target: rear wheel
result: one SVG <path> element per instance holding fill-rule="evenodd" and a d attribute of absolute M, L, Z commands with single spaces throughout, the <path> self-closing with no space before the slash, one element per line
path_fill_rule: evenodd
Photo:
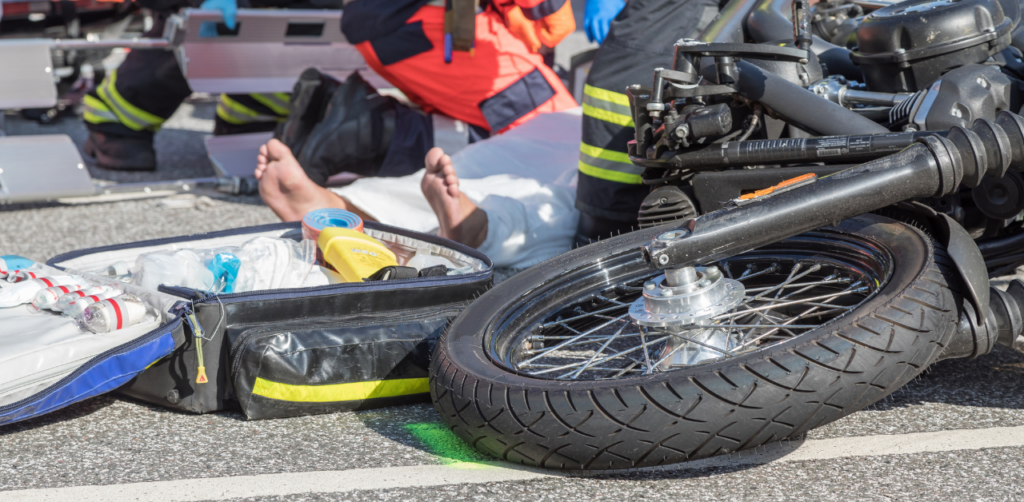
<path fill-rule="evenodd" d="M 843 222 L 839 227 L 808 233 L 716 263 L 724 275 L 741 283 L 746 292 L 737 305 L 686 330 L 639 326 L 627 309 L 641 294 L 645 283 L 658 273 L 643 262 L 637 247 L 665 229 L 649 229 L 590 245 L 531 268 L 486 293 L 463 312 L 440 341 L 431 365 L 431 394 L 436 408 L 457 435 L 485 453 L 523 464 L 564 469 L 616 469 L 657 465 L 730 453 L 798 435 L 871 404 L 898 389 L 934 361 L 953 332 L 958 315 L 958 298 L 950 289 L 953 280 L 927 236 L 908 225 L 869 214 Z"/>

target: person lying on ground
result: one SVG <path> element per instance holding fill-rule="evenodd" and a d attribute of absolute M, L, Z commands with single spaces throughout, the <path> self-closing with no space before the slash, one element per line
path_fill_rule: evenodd
<path fill-rule="evenodd" d="M 319 186 L 308 177 L 286 145 L 273 139 L 261 148 L 255 173 L 264 202 L 284 221 L 298 221 L 309 211 L 324 208 L 337 208 L 354 212 L 364 219 L 424 232 L 435 232 L 441 236 L 478 249 L 488 256 L 500 267 L 522 268 L 570 250 L 579 212 L 574 208 L 576 159 L 580 134 L 580 113 L 578 109 L 541 115 L 513 131 L 468 146 L 451 157 L 435 146 L 426 156 L 424 169 L 408 176 L 389 178 L 362 178 L 345 187 L 330 189 Z"/>

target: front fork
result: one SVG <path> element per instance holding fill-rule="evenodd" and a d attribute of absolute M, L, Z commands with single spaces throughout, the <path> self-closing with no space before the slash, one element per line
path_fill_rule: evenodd
<path fill-rule="evenodd" d="M 842 220 L 915 198 L 940 197 L 958 190 L 960 185 L 976 187 L 985 176 L 1002 177 L 1009 167 L 1024 171 L 1024 118 L 1009 112 L 1001 112 L 995 123 L 979 119 L 970 129 L 954 127 L 946 137 L 928 136 L 902 151 L 810 182 L 798 188 L 733 202 L 724 208 L 684 222 L 677 227 L 668 229 L 642 248 L 644 258 L 652 266 L 666 270 L 669 276 L 681 274 L 677 270 L 714 262 L 824 226 L 836 224 Z M 1011 347 L 1024 330 L 1024 284 L 1015 283 L 1007 293 L 990 288 L 983 258 L 975 243 L 957 223 L 944 215 L 935 214 L 941 234 L 935 237 L 949 250 L 965 286 L 965 295 L 969 304 L 958 332 L 961 339 L 971 338 L 970 352 L 962 342 L 958 351 L 952 351 L 946 357 L 976 356 L 989 352 L 995 342 Z"/>

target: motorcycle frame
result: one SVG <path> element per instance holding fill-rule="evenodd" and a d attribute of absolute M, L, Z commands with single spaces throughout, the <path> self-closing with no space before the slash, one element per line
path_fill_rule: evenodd
<path fill-rule="evenodd" d="M 665 225 L 665 232 L 642 247 L 643 258 L 654 268 L 669 269 L 711 263 L 827 225 L 915 198 L 938 197 L 955 192 L 963 181 L 1004 175 L 1007 167 L 1024 170 L 1024 118 L 1003 111 L 999 129 L 985 141 L 968 140 L 964 134 L 931 135 L 911 138 L 915 142 L 901 151 L 816 179 L 813 183 L 740 205 L 732 205 L 677 224 Z M 1022 330 L 1022 300 L 990 287 L 981 250 L 965 229 L 950 217 L 918 205 L 918 210 L 932 221 L 938 243 L 946 248 L 962 280 L 967 304 L 957 336 L 968 337 L 973 347 L 972 356 L 988 353 L 996 342 L 1011 347 Z M 741 60 L 736 85 L 738 95 L 769 107 L 786 122 L 820 134 L 873 134 L 882 132 L 864 124 L 864 117 L 825 99 L 808 99 L 805 89 Z M 707 43 L 735 43 L 764 38 L 776 40 L 793 36 L 793 23 L 779 13 L 787 11 L 791 0 L 731 0 L 699 39 Z M 650 99 L 638 85 L 629 89 L 638 139 L 651 123 L 645 105 Z M 846 51 L 816 38 L 811 47 L 814 52 Z M 711 58 L 704 57 L 700 64 L 705 67 Z"/>

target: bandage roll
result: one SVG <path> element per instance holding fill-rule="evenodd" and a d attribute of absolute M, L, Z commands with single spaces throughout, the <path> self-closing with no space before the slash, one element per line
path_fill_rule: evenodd
<path fill-rule="evenodd" d="M 362 232 L 364 228 L 362 219 L 354 213 L 343 210 L 330 208 L 328 209 L 320 209 L 308 212 L 304 217 L 302 221 L 302 228 L 303 238 L 315 241 L 317 240 L 321 231 L 325 228 L 335 227 L 346 228 Z"/>
<path fill-rule="evenodd" d="M 41 277 L 23 281 L 6 287 L 0 291 L 0 308 L 6 308 L 31 302 L 37 293 L 41 290 L 57 286 L 76 284 L 81 280 L 68 276 L 52 276 L 50 277 Z"/>
<path fill-rule="evenodd" d="M 114 289 L 106 286 L 94 286 L 89 288 L 72 291 L 60 297 L 57 301 L 53 309 L 63 313 L 73 302 L 82 298 L 93 295 L 98 295 Z"/>
<path fill-rule="evenodd" d="M 88 306 L 85 310 L 77 319 L 80 325 L 95 333 L 106 333 L 130 327 L 141 322 L 145 319 L 147 312 L 146 304 L 140 299 L 133 295 L 122 295 L 117 297 L 106 299 Z"/>
<path fill-rule="evenodd" d="M 72 302 L 69 305 L 63 312 L 63 314 L 72 317 L 77 317 L 83 313 L 88 306 L 101 301 L 118 296 L 122 294 L 119 290 L 112 289 L 111 290 L 93 295 L 86 296 Z"/>
<path fill-rule="evenodd" d="M 37 292 L 32 301 L 32 305 L 38 309 L 53 309 L 60 297 L 77 290 L 82 289 L 83 285 L 76 284 L 74 285 L 66 285 L 56 286 L 44 289 Z"/>

